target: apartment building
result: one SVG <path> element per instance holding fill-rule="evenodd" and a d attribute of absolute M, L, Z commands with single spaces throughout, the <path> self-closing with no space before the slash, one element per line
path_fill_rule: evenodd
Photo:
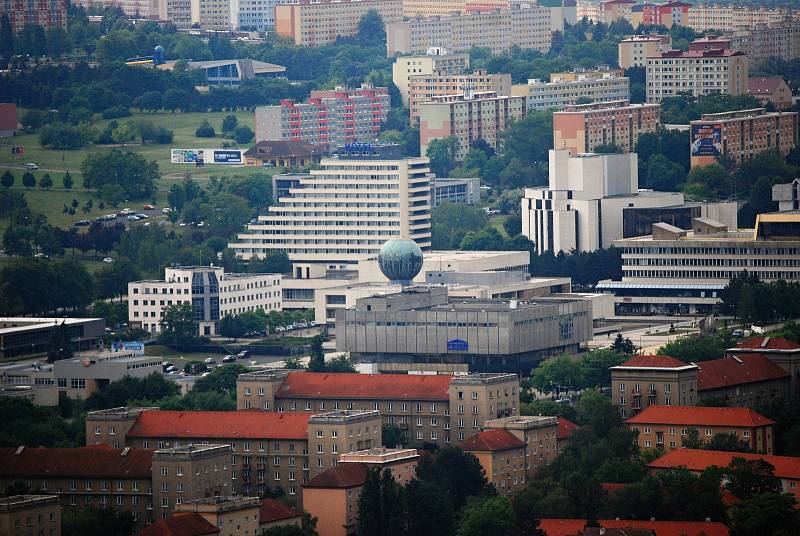
<path fill-rule="evenodd" d="M 689 8 L 688 12 L 687 25 L 694 30 L 699 31 L 709 30 L 723 32 L 754 28 L 759 25 L 777 24 L 790 20 L 792 11 L 783 7 L 772 8 L 762 7 L 738 6 L 730 4 L 722 5 L 696 4 Z"/>
<path fill-rule="evenodd" d="M 516 85 L 512 87 L 512 95 L 527 97 L 527 110 L 561 110 L 569 106 L 574 106 L 587 99 L 595 103 L 605 103 L 623 101 L 630 101 L 630 82 L 628 78 L 606 70 L 598 71 L 577 71 L 573 73 L 552 73 L 549 82 L 538 79 L 529 79 L 527 85 Z"/>
<path fill-rule="evenodd" d="M 67 0 L 53 0 L 45 2 L 31 2 L 23 0 L 3 0 L 0 4 L 0 14 L 7 15 L 13 32 L 18 33 L 27 25 L 40 26 L 46 30 L 51 28 L 60 27 L 66 30 L 67 24 L 67 13 L 69 4 Z"/>
<path fill-rule="evenodd" d="M 214 496 L 185 502 L 176 506 L 176 514 L 179 520 L 182 515 L 195 515 L 218 530 L 217 536 L 247 536 L 260 534 L 260 518 L 261 500 L 257 497 L 227 496 Z"/>
<path fill-rule="evenodd" d="M 689 93 L 697 97 L 716 93 L 734 95 L 741 95 L 747 93 L 748 75 L 748 57 L 741 52 L 725 49 L 714 49 L 698 50 L 685 51 L 675 50 L 657 53 L 647 57 L 646 75 L 647 85 L 647 103 L 657 103 L 667 97 L 674 96 L 680 93 Z"/>
<path fill-rule="evenodd" d="M 700 400 L 724 400 L 728 405 L 741 407 L 758 408 L 776 402 L 790 400 L 790 373 L 764 354 L 729 355 L 719 359 L 703 361 L 698 364 L 698 392 Z"/>
<path fill-rule="evenodd" d="M 198 25 L 206 30 L 217 31 L 229 31 L 233 29 L 233 23 L 235 19 L 235 15 L 238 11 L 234 3 L 230 0 L 191 0 L 191 12 L 193 25 Z"/>
<path fill-rule="evenodd" d="M 596 2 L 588 0 L 576 0 L 576 19 L 579 21 L 585 18 L 590 21 L 595 22 L 599 22 L 599 2 Z"/>
<path fill-rule="evenodd" d="M 0 498 L 0 534 L 8 536 L 27 536 L 36 534 L 42 536 L 61 536 L 61 508 L 57 495 L 28 495 L 12 495 Z"/>
<path fill-rule="evenodd" d="M 518 378 L 512 374 L 472 374 L 463 376 L 386 374 L 331 374 L 307 372 L 289 372 L 277 369 L 241 374 L 237 380 L 237 406 L 238 410 L 257 409 L 271 411 L 312 414 L 319 411 L 348 410 L 379 411 L 385 424 L 399 427 L 407 441 L 423 441 L 441 444 L 456 443 L 478 431 L 487 420 L 517 414 L 519 405 Z"/>
<path fill-rule="evenodd" d="M 158 5 L 159 11 L 159 20 L 169 20 L 176 28 L 183 29 L 189 28 L 195 23 L 194 17 L 195 13 L 200 10 L 193 10 L 193 5 L 199 5 L 193 3 L 193 0 L 160 0 Z M 199 13 L 196 14 L 199 18 Z"/>
<path fill-rule="evenodd" d="M 317 145 L 327 145 L 331 148 L 354 142 L 371 142 L 378 138 L 382 124 L 387 120 L 390 104 L 388 89 L 384 87 L 373 87 L 364 83 L 361 88 L 353 89 L 338 87 L 333 90 L 313 90 L 306 103 L 296 103 L 291 99 L 282 99 L 279 105 L 257 107 L 255 113 L 255 129 L 256 141 L 300 141 Z"/>
<path fill-rule="evenodd" d="M 410 96 L 410 78 L 417 76 L 444 75 L 459 75 L 465 73 L 469 67 L 469 54 L 463 53 L 451 53 L 441 47 L 429 47 L 424 54 L 397 57 L 392 65 L 393 81 L 398 88 L 404 105 L 408 105 Z"/>
<path fill-rule="evenodd" d="M 387 43 L 387 56 L 392 57 L 398 54 L 409 54 L 418 55 L 425 54 L 429 47 L 442 47 L 450 51 L 461 52 L 469 51 L 473 47 L 488 47 L 495 55 L 507 51 L 514 46 L 527 49 L 535 49 L 545 53 L 549 51 L 552 39 L 551 20 L 551 9 L 535 4 L 485 11 L 480 11 L 465 13 L 454 13 L 426 18 L 414 18 L 386 23 Z"/>
<path fill-rule="evenodd" d="M 410 111 L 410 120 L 412 124 L 418 125 L 422 107 L 425 102 L 430 102 L 441 96 L 464 94 L 494 93 L 500 96 L 507 96 L 511 94 L 511 74 L 490 74 L 485 71 L 478 70 L 470 74 L 447 74 L 413 75 L 409 78 L 409 96 L 408 103 Z"/>
<path fill-rule="evenodd" d="M 775 150 L 786 156 L 798 142 L 798 112 L 767 112 L 764 108 L 748 109 L 712 114 L 703 114 L 700 119 L 690 122 L 691 136 L 690 159 L 692 168 L 716 163 L 718 158 L 725 157 L 738 164 L 760 153 Z"/>
<path fill-rule="evenodd" d="M 633 7 L 636 5 L 636 0 L 608 0 L 599 3 L 597 21 L 609 25 L 616 20 L 622 19 L 630 21 Z"/>
<path fill-rule="evenodd" d="M 249 30 L 261 32 L 272 31 L 275 27 L 275 7 L 283 2 L 283 0 L 238 0 L 238 11 L 233 11 L 233 29 L 238 30 Z"/>
<path fill-rule="evenodd" d="M 636 35 L 628 37 L 620 41 L 618 45 L 618 63 L 622 69 L 627 69 L 633 67 L 646 67 L 646 63 L 647 57 L 672 49 L 672 39 L 670 34 L 664 35 L 651 34 L 649 35 Z"/>
<path fill-rule="evenodd" d="M 508 9 L 510 3 L 506 0 L 480 0 L 477 2 L 470 0 L 443 0 L 436 2 L 427 2 L 423 0 L 404 0 L 403 5 L 403 13 L 404 17 L 423 17 L 428 18 L 436 16 L 445 16 L 455 12 L 461 13 L 465 13 L 477 11 L 487 11 L 495 9 Z"/>
<path fill-rule="evenodd" d="M 559 418 L 550 416 L 512 416 L 490 420 L 484 424 L 484 430 L 490 430 L 501 429 L 509 432 L 525 444 L 525 467 L 526 477 L 531 477 L 537 469 L 552 462 L 556 457 L 559 451 Z"/>
<path fill-rule="evenodd" d="M 206 336 L 219 334 L 219 320 L 225 316 L 260 310 L 265 312 L 281 310 L 281 274 L 247 274 L 225 273 L 222 267 L 211 266 L 166 267 L 164 280 L 135 281 L 128 284 L 128 296 L 129 326 L 142 328 L 151 333 L 160 333 L 164 308 L 179 304 L 188 304 L 192 306 L 194 318 L 198 325 L 199 333 Z"/>
<path fill-rule="evenodd" d="M 522 97 L 503 96 L 491 92 L 468 92 L 456 95 L 444 95 L 431 97 L 430 101 L 421 103 L 419 117 L 421 154 L 426 154 L 428 145 L 432 140 L 455 136 L 459 141 L 459 146 L 454 159 L 460 162 L 464 160 L 470 147 L 476 140 L 481 139 L 497 150 L 502 150 L 500 135 L 513 121 L 521 119 L 526 113 L 526 99 Z"/>
<path fill-rule="evenodd" d="M 402 20 L 403 14 L 403 0 L 322 0 L 296 0 L 293 4 L 275 4 L 275 32 L 280 36 L 292 39 L 296 45 L 307 46 L 320 46 L 333 43 L 339 37 L 352 37 L 357 35 L 359 21 L 369 11 L 374 10 L 380 15 L 385 25 Z"/>
<path fill-rule="evenodd" d="M 231 446 L 229 495 L 254 494 L 262 496 L 268 491 L 281 490 L 290 497 L 300 496 L 300 484 L 338 463 L 338 454 L 381 446 L 381 415 L 375 410 L 337 409 L 327 411 L 303 412 L 246 411 L 228 412 L 198 411 L 165 411 L 151 410 L 131 411 L 128 407 L 89 413 L 86 428 L 95 430 L 94 434 L 87 433 L 87 444 L 100 443 L 110 437 L 109 426 L 126 431 L 123 440 L 127 447 L 168 449 L 200 444 L 226 444 Z"/>
<path fill-rule="evenodd" d="M 632 358 L 617 366 L 611 367 L 612 402 L 619 407 L 620 415 L 624 418 L 636 415 L 650 406 L 691 406 L 699 402 L 698 387 L 698 365 L 685 363 L 669 356 L 659 355 L 640 355 Z"/>
<path fill-rule="evenodd" d="M 553 114 L 554 149 L 568 149 L 573 154 L 593 152 L 598 146 L 613 145 L 625 153 L 634 152 L 640 135 L 644 133 L 656 133 L 660 123 L 660 104 L 631 104 L 627 101 L 587 104 L 570 106 Z"/>
<path fill-rule="evenodd" d="M 688 439 L 692 430 L 696 430 L 700 441 L 707 444 L 715 435 L 729 434 L 746 443 L 753 452 L 771 455 L 774 451 L 773 427 L 775 422 L 748 408 L 723 407 L 679 406 L 658 406 L 654 405 L 627 419 L 626 424 L 629 430 L 638 432 L 637 443 L 641 449 L 652 448 L 668 451 L 684 448 L 683 442 Z"/>
<path fill-rule="evenodd" d="M 400 237 L 415 240 L 422 249 L 430 248 L 431 175 L 427 158 L 403 157 L 397 145 L 354 144 L 340 148 L 336 156 L 322 159 L 319 169 L 311 170 L 309 176 L 300 178 L 298 188 L 292 188 L 289 196 L 283 197 L 245 231 L 238 235 L 238 241 L 229 244 L 237 256 L 247 259 L 264 255 L 273 250 L 285 251 L 294 262 L 346 266 L 375 255 L 387 240 Z"/>
<path fill-rule="evenodd" d="M 500 495 L 510 496 L 524 488 L 526 484 L 526 452 L 525 443 L 510 432 L 504 429 L 493 429 L 479 432 L 458 444 L 461 449 L 474 455 L 480 463 L 489 482 L 494 485 Z"/>
<path fill-rule="evenodd" d="M 791 89 L 782 77 L 751 77 L 748 82 L 748 94 L 756 98 L 760 101 L 761 105 L 765 107 L 771 104 L 777 110 L 788 110 L 792 107 L 793 101 L 792 93 Z"/>

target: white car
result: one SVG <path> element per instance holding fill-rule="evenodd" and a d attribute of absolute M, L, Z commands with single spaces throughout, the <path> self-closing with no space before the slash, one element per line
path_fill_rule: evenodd
<path fill-rule="evenodd" d="M 26 163 L 25 165 L 25 169 L 30 170 L 38 170 L 38 165 L 35 163 Z"/>
<path fill-rule="evenodd" d="M 114 259 L 110 257 L 107 257 L 102 260 L 103 263 L 113 263 L 114 261 Z"/>

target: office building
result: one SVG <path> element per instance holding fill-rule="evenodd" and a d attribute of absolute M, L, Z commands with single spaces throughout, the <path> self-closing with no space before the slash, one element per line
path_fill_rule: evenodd
<path fill-rule="evenodd" d="M 596 290 L 614 293 L 617 314 L 707 314 L 716 310 L 720 302 L 720 293 L 732 278 L 746 270 L 766 282 L 782 279 L 789 281 L 800 281 L 800 216 L 793 212 L 758 214 L 755 229 L 730 229 L 727 225 L 705 218 L 694 218 L 692 230 L 686 230 L 664 223 L 653 223 L 653 235 L 614 240 L 614 245 L 622 251 L 622 281 L 600 281 Z"/>
<path fill-rule="evenodd" d="M 731 48 L 747 55 L 751 72 L 758 70 L 767 59 L 774 57 L 787 61 L 791 61 L 800 58 L 800 20 L 797 21 L 760 25 L 750 29 L 740 30 L 725 34 L 724 39 L 728 40 Z"/>
<path fill-rule="evenodd" d="M 9 317 L 0 317 L 0 357 L 7 358 L 46 353 L 48 349 L 48 345 L 54 329 L 65 326 L 70 337 L 73 350 L 78 351 L 99 347 L 102 343 L 102 338 L 105 332 L 105 324 L 103 318 Z"/>
<path fill-rule="evenodd" d="M 716 163 L 718 158 L 725 158 L 737 164 L 758 154 L 769 151 L 776 150 L 786 156 L 798 142 L 798 112 L 768 112 L 763 108 L 700 115 L 702 118 L 690 122 L 691 134 L 691 144 L 690 151 L 692 168 Z"/>
<path fill-rule="evenodd" d="M 513 374 L 470 374 L 453 376 L 448 374 L 338 374 L 334 377 L 327 373 L 297 372 L 275 369 L 241 374 L 237 380 L 237 406 L 238 410 L 259 409 L 267 411 L 312 413 L 340 409 L 373 410 L 377 407 L 384 424 L 398 426 L 402 431 L 405 441 L 423 441 L 446 445 L 458 442 L 478 431 L 485 421 L 505 416 L 517 415 L 519 406 L 519 379 Z"/>
<path fill-rule="evenodd" d="M 307 46 L 320 46 L 334 43 L 338 37 L 353 37 L 357 35 L 359 22 L 366 13 L 373 10 L 380 15 L 385 25 L 402 20 L 403 12 L 403 0 L 350 0 L 340 1 L 326 0 L 322 1 L 298 0 L 294 4 L 275 4 L 275 31 L 277 35 L 291 39 L 296 45 Z"/>
<path fill-rule="evenodd" d="M 716 93 L 732 95 L 741 95 L 747 93 L 748 75 L 748 58 L 744 53 L 727 49 L 718 49 L 698 50 L 685 51 L 674 50 L 657 53 L 647 57 L 646 77 L 647 83 L 647 103 L 657 103 L 667 97 L 675 96 L 681 93 L 689 93 L 696 97 Z"/>
<path fill-rule="evenodd" d="M 364 84 L 360 89 L 348 89 L 340 86 L 333 90 L 314 90 L 306 103 L 296 103 L 290 99 L 282 99 L 279 105 L 257 107 L 255 113 L 255 129 L 256 141 L 297 141 L 321 145 L 327 144 L 331 148 L 352 142 L 371 142 L 378 138 L 382 124 L 387 120 L 390 103 L 388 89 Z"/>
<path fill-rule="evenodd" d="M 238 87 L 244 80 L 274 78 L 286 78 L 286 67 L 256 60 L 246 58 L 240 59 L 197 61 L 186 62 L 188 70 L 203 70 L 207 84 L 213 86 Z M 156 66 L 162 70 L 174 70 L 177 61 L 169 61 Z"/>
<path fill-rule="evenodd" d="M 613 145 L 624 153 L 634 152 L 640 134 L 655 133 L 658 129 L 660 122 L 660 104 L 630 104 L 626 101 L 588 104 L 568 106 L 562 111 L 554 112 L 553 119 L 554 147 L 558 149 L 566 149 L 575 154 L 592 152 L 601 146 Z"/>
<path fill-rule="evenodd" d="M 638 190 L 637 153 L 617 154 L 585 154 L 573 155 L 567 150 L 550 150 L 549 157 L 549 185 L 545 188 L 526 188 L 522 202 L 522 233 L 535 243 L 540 254 L 546 251 L 590 251 L 610 247 L 613 240 L 623 237 L 625 210 L 677 206 L 683 204 L 683 195 L 679 193 Z"/>
<path fill-rule="evenodd" d="M 527 97 L 527 106 L 529 110 L 561 110 L 569 106 L 574 106 L 587 99 L 595 103 L 606 103 L 630 100 L 630 83 L 629 78 L 622 76 L 617 71 L 602 69 L 594 71 L 576 71 L 572 73 L 552 73 L 549 82 L 538 79 L 529 79 L 527 85 L 516 85 L 512 87 L 512 94 Z"/>
<path fill-rule="evenodd" d="M 453 13 L 425 18 L 414 18 L 386 23 L 387 43 L 387 56 L 392 57 L 398 54 L 409 54 L 418 55 L 425 54 L 429 47 L 442 47 L 448 50 L 458 52 L 466 52 L 475 47 L 485 47 L 491 49 L 492 53 L 497 54 L 510 50 L 514 46 L 526 49 L 534 49 L 545 53 L 549 51 L 552 39 L 550 8 L 532 4 L 488 11 L 480 11 L 465 13 Z"/>
<path fill-rule="evenodd" d="M 46 30 L 52 28 L 60 27 L 66 30 L 67 26 L 67 13 L 69 4 L 67 0 L 53 0 L 45 2 L 29 2 L 22 0 L 3 0 L 0 4 L 0 14 L 7 15 L 13 32 L 18 33 L 27 25 L 40 26 Z"/>
<path fill-rule="evenodd" d="M 336 156 L 322 159 L 319 169 L 312 170 L 309 177 L 300 178 L 299 188 L 292 188 L 290 196 L 280 198 L 257 223 L 249 224 L 246 231 L 238 235 L 238 241 L 229 245 L 238 256 L 247 259 L 264 255 L 273 250 L 285 251 L 294 262 L 349 265 L 376 254 L 388 239 L 401 237 L 413 239 L 423 248 L 430 248 L 430 222 L 432 175 L 429 170 L 427 158 L 401 156 L 399 145 L 359 145 L 341 147 Z"/>
<path fill-rule="evenodd" d="M 697 4 L 689 8 L 688 13 L 687 26 L 696 31 L 705 31 L 710 30 L 720 32 L 728 32 L 737 30 L 754 28 L 760 25 L 764 25 L 782 23 L 790 20 L 791 13 L 787 8 L 781 7 L 774 8 L 749 6 L 739 6 L 730 4 L 722 5 Z"/>
<path fill-rule="evenodd" d="M 792 106 L 793 102 L 791 89 L 782 77 L 759 77 L 748 79 L 748 94 L 758 99 L 763 107 L 767 107 L 770 103 L 777 110 L 789 110 Z"/>
<path fill-rule="evenodd" d="M 419 116 L 421 154 L 426 154 L 428 145 L 432 140 L 455 136 L 460 141 L 454 160 L 461 162 L 465 159 L 470 146 L 480 138 L 496 150 L 501 148 L 499 136 L 513 121 L 521 119 L 526 113 L 526 99 L 522 97 L 501 96 L 494 92 L 484 92 L 432 97 L 430 101 L 422 103 Z"/>
<path fill-rule="evenodd" d="M 774 450 L 773 426 L 775 422 L 749 408 L 729 407 L 676 406 L 658 406 L 654 405 L 627 419 L 626 424 L 629 430 L 638 432 L 637 443 L 641 449 L 650 448 L 668 451 L 683 448 L 683 443 L 689 438 L 692 431 L 697 431 L 697 438 L 703 443 L 709 443 L 717 434 L 729 434 L 748 445 L 751 451 L 764 454 L 772 454 Z"/>
<path fill-rule="evenodd" d="M 473 205 L 480 201 L 480 178 L 437 178 L 434 180 L 432 196 L 432 205 L 434 208 L 444 203 Z"/>
<path fill-rule="evenodd" d="M 165 307 L 181 304 L 190 304 L 201 335 L 215 335 L 219 333 L 219 320 L 225 316 L 260 310 L 267 312 L 281 310 L 281 274 L 245 274 L 225 273 L 222 267 L 208 266 L 166 267 L 164 280 L 135 281 L 128 284 L 128 296 L 129 326 L 142 328 L 151 333 L 161 333 L 161 323 Z"/>
<path fill-rule="evenodd" d="M 424 54 L 407 56 L 400 56 L 396 58 L 392 66 L 393 81 L 399 90 L 401 95 L 403 104 L 408 106 L 410 95 L 410 78 L 416 76 L 443 75 L 459 75 L 466 72 L 469 67 L 469 53 L 452 53 L 441 47 L 429 47 Z"/>
<path fill-rule="evenodd" d="M 250 166 L 268 168 L 278 167 L 287 168 L 293 168 L 311 166 L 320 162 L 322 157 L 328 155 L 327 145 L 315 145 L 300 141 L 259 141 L 244 153 L 245 165 Z M 272 178 L 274 183 L 277 175 Z M 273 199 L 280 197 L 274 195 Z"/>
<path fill-rule="evenodd" d="M 413 75 L 409 78 L 409 96 L 408 103 L 410 111 L 410 120 L 413 125 L 418 124 L 423 104 L 432 101 L 437 97 L 462 94 L 476 94 L 492 92 L 499 96 L 507 96 L 511 94 L 511 74 L 489 74 L 485 71 L 476 71 L 469 74 L 447 74 Z"/>
<path fill-rule="evenodd" d="M 0 534 L 8 536 L 25 536 L 37 534 L 43 536 L 61 536 L 61 508 L 57 496 L 42 494 L 40 495 L 11 495 L 0 498 Z"/>
<path fill-rule="evenodd" d="M 618 45 L 618 62 L 621 68 L 626 69 L 633 67 L 646 67 L 646 61 L 647 57 L 667 50 L 672 50 L 672 39 L 670 34 L 664 35 L 651 34 L 649 35 L 636 35 L 628 37 L 620 41 Z"/>

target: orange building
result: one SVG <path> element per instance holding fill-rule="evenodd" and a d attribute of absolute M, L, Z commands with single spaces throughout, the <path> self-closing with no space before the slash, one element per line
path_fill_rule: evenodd
<path fill-rule="evenodd" d="M 524 442 L 506 429 L 493 429 L 480 432 L 468 438 L 459 445 L 462 450 L 472 453 L 480 462 L 488 479 L 501 495 L 510 495 L 524 488 L 526 484 L 526 446 Z"/>
<path fill-rule="evenodd" d="M 694 473 L 699 473 L 709 467 L 714 466 L 722 468 L 728 466 L 734 458 L 743 458 L 747 460 L 762 460 L 770 464 L 773 468 L 774 476 L 780 479 L 783 493 L 789 493 L 800 499 L 800 457 L 794 457 L 735 452 L 689 449 L 680 449 L 668 453 L 649 463 L 648 467 L 651 474 L 655 474 L 659 471 L 680 468 L 685 468 Z"/>
<path fill-rule="evenodd" d="M 602 145 L 614 145 L 626 153 L 634 151 L 640 134 L 657 131 L 660 121 L 660 104 L 631 104 L 626 100 L 612 102 L 575 105 L 566 107 L 563 111 L 553 112 L 553 123 L 554 145 L 555 149 L 568 149 L 572 154 L 589 153 Z"/>
<path fill-rule="evenodd" d="M 748 408 L 685 406 L 650 406 L 640 413 L 626 420 L 628 429 L 639 432 L 637 441 L 640 448 L 653 448 L 669 451 L 683 447 L 683 443 L 688 437 L 692 429 L 697 430 L 700 442 L 708 442 L 717 434 L 730 434 L 747 443 L 754 452 L 769 454 L 774 452 L 773 426 L 775 422 Z"/>

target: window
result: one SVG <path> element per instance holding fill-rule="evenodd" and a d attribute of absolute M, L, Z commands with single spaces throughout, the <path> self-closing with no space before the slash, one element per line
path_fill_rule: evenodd
<path fill-rule="evenodd" d="M 95 426 L 95 435 L 101 435 L 101 427 L 97 426 L 96 428 Z"/>
<path fill-rule="evenodd" d="M 162 499 L 161 504 L 162 508 L 169 508 L 169 498 L 167 497 L 162 497 Z"/>
<path fill-rule="evenodd" d="M 160 471 L 161 476 L 167 476 L 167 471 L 168 471 L 167 467 L 162 467 L 161 466 Z"/>
<path fill-rule="evenodd" d="M 183 468 L 181 467 L 177 467 L 176 470 L 176 476 L 183 476 Z"/>

